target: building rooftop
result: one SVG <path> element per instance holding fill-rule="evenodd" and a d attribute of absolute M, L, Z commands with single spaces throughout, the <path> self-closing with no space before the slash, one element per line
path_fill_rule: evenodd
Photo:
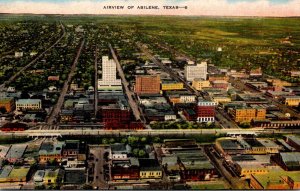
<path fill-rule="evenodd" d="M 162 165 L 167 166 L 167 169 L 170 171 L 175 170 L 173 171 L 178 171 L 179 169 L 178 161 L 178 157 L 175 155 L 172 155 L 168 156 L 162 157 Z"/>
<path fill-rule="evenodd" d="M 11 97 L 7 97 L 1 98 L 0 96 L 0 103 L 3 104 L 7 104 L 11 102 L 11 101 L 15 99 Z"/>
<path fill-rule="evenodd" d="M 41 102 L 41 100 L 39 99 L 20 99 L 16 101 L 16 104 L 40 104 Z"/>
<path fill-rule="evenodd" d="M 29 173 L 30 167 L 17 167 L 15 166 L 9 175 L 8 178 L 19 179 L 23 179 L 21 178 L 27 177 L 28 173 Z"/>
<path fill-rule="evenodd" d="M 150 159 L 144 158 L 146 159 L 138 159 L 139 161 L 140 169 L 143 171 L 158 171 L 162 170 L 157 160 L 155 159 Z"/>
<path fill-rule="evenodd" d="M 259 141 L 263 146 L 268 147 L 274 147 L 272 148 L 276 147 L 279 148 L 280 146 L 273 141 L 269 139 L 257 139 L 257 141 Z"/>
<path fill-rule="evenodd" d="M 25 144 L 17 144 L 19 145 L 13 144 L 15 145 L 12 145 L 6 156 L 7 159 L 18 159 L 22 157 L 27 147 L 27 145 Z"/>
<path fill-rule="evenodd" d="M 300 152 L 284 152 L 280 153 L 280 155 L 283 161 L 286 165 L 286 166 L 291 167 L 299 167 L 300 165 Z"/>
<path fill-rule="evenodd" d="M 60 169 L 53 170 L 51 169 L 46 169 L 45 172 L 45 176 L 43 177 L 47 178 L 51 178 L 59 176 L 59 175 L 63 174 L 63 171 Z"/>
<path fill-rule="evenodd" d="M 66 170 L 65 173 L 64 180 L 64 184 L 84 184 L 86 182 L 86 178 L 85 171 L 83 170 Z"/>
<path fill-rule="evenodd" d="M 11 172 L 13 168 L 13 166 L 9 165 L 7 165 L 3 167 L 0 171 L 0 178 L 7 178 Z"/>
<path fill-rule="evenodd" d="M 127 153 L 127 154 L 131 153 L 131 147 L 128 145 L 122 144 L 124 143 L 114 143 L 116 144 L 111 144 L 111 150 L 113 154 L 116 153 Z"/>
<path fill-rule="evenodd" d="M 236 150 L 243 149 L 238 142 L 234 139 L 222 139 L 218 140 L 218 141 L 223 149 L 226 150 Z"/>
<path fill-rule="evenodd" d="M 298 136 L 292 135 L 286 135 L 286 138 L 290 140 L 295 143 L 295 144 L 300 145 L 300 138 Z"/>
<path fill-rule="evenodd" d="M 44 142 L 41 146 L 39 153 L 39 155 L 57 155 L 61 154 L 64 143 L 65 142 Z"/>

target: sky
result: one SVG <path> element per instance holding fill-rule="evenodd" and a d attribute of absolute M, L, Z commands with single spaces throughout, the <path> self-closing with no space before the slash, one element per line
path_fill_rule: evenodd
<path fill-rule="evenodd" d="M 283 17 L 300 16 L 300 0 L 0 0 L 0 13 L 23 13 L 46 14 L 126 14 L 139 15 L 143 14 L 148 15 L 174 15 L 223 16 L 260 16 Z M 157 6 L 160 8 L 155 10 L 151 9 L 143 10 L 137 8 L 137 6 Z M 164 9 L 163 6 L 187 6 L 187 9 Z M 104 6 L 124 6 L 124 9 L 104 9 Z M 131 9 L 126 8 L 129 6 L 135 6 Z"/>

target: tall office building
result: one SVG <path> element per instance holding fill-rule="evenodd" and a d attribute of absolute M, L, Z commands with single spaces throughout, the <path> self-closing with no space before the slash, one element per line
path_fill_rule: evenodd
<path fill-rule="evenodd" d="M 122 89 L 121 80 L 122 79 L 117 79 L 116 73 L 117 74 L 116 68 L 116 64 L 114 60 L 113 59 L 109 59 L 108 56 L 103 56 L 102 59 L 102 79 L 98 80 L 98 90 L 118 90 Z"/>
<path fill-rule="evenodd" d="M 197 121 L 200 122 L 214 122 L 215 120 L 215 108 L 217 104 L 215 102 L 203 100 L 199 100 L 196 111 L 197 115 Z"/>
<path fill-rule="evenodd" d="M 160 92 L 160 82 L 161 84 L 160 76 L 158 75 L 152 75 L 154 76 L 148 75 L 143 75 L 139 76 L 136 76 L 135 92 L 139 95 L 142 94 L 159 94 Z"/>
<path fill-rule="evenodd" d="M 201 62 L 200 64 L 192 65 L 186 65 L 185 68 L 184 72 L 186 80 L 188 81 L 192 81 L 197 78 L 199 78 L 205 80 L 207 79 L 207 62 Z"/>

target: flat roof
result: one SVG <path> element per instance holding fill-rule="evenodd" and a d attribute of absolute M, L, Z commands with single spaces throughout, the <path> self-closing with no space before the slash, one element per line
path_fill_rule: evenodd
<path fill-rule="evenodd" d="M 11 159 L 15 158 L 18 159 L 22 157 L 27 147 L 27 144 L 21 144 L 17 145 L 12 145 L 9 151 L 6 156 L 6 158 L 10 158 Z"/>
<path fill-rule="evenodd" d="M 18 99 L 16 102 L 16 104 L 37 104 L 41 103 L 41 100 L 39 99 Z"/>
<path fill-rule="evenodd" d="M 298 136 L 290 135 L 286 135 L 287 138 L 292 141 L 298 145 L 300 145 L 300 138 Z"/>
<path fill-rule="evenodd" d="M 52 155 L 61 154 L 64 143 L 65 142 L 44 142 L 41 146 L 40 150 L 39 151 L 39 155 Z"/>
<path fill-rule="evenodd" d="M 4 178 L 8 177 L 11 172 L 13 168 L 13 166 L 11 165 L 7 165 L 3 167 L 0 172 L 0 178 Z"/>
<path fill-rule="evenodd" d="M 26 177 L 29 172 L 30 168 L 31 167 L 17 167 L 15 166 L 11 172 L 8 177 L 11 178 L 16 178 L 20 179 Z"/>

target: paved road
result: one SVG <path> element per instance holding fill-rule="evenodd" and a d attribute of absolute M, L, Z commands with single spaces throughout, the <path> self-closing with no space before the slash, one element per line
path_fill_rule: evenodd
<path fill-rule="evenodd" d="M 100 48 L 96 47 L 95 54 L 95 59 L 94 63 L 95 75 L 94 73 L 95 77 L 94 75 L 95 80 L 94 95 L 94 105 L 95 117 L 97 116 L 98 106 L 98 55 L 99 49 Z"/>
<path fill-rule="evenodd" d="M 94 176 L 93 187 L 97 187 L 103 189 L 108 189 L 108 185 L 104 179 L 104 174 L 103 165 L 106 163 L 103 157 L 105 150 L 104 146 L 101 146 L 97 147 L 92 147 L 90 153 L 94 155 L 94 165 L 95 163 L 94 172 Z"/>
<path fill-rule="evenodd" d="M 233 189 L 245 189 L 246 187 L 245 182 L 238 177 L 237 176 L 233 176 L 223 165 L 224 158 L 220 159 L 216 158 L 214 154 L 212 153 L 210 149 L 213 149 L 213 147 L 208 147 L 205 149 L 208 156 L 214 164 L 214 165 L 219 172 L 221 173 L 222 177 L 223 177 L 229 182 Z"/>
<path fill-rule="evenodd" d="M 71 82 L 72 78 L 74 75 L 78 61 L 79 58 L 83 47 L 85 43 L 85 39 L 84 38 L 81 42 L 81 44 L 77 52 L 77 54 L 75 58 L 69 74 L 67 79 L 64 83 L 64 85 L 60 93 L 60 96 L 50 115 L 47 120 L 47 124 L 53 124 L 56 120 L 59 113 L 63 104 L 65 96 L 69 88 L 69 86 Z"/>
<path fill-rule="evenodd" d="M 137 103 L 133 98 L 134 94 L 129 88 L 129 84 L 126 79 L 124 73 L 116 55 L 110 43 L 109 46 L 109 47 L 111 51 L 114 61 L 115 60 L 117 67 L 118 72 L 121 78 L 123 86 L 125 90 L 126 96 L 127 94 L 129 104 L 131 108 L 136 119 L 136 120 L 140 120 L 144 122 L 145 124 L 145 120 L 142 116 L 140 112 L 139 107 Z"/>
<path fill-rule="evenodd" d="M 65 30 L 65 28 L 63 24 L 61 24 L 61 25 L 63 32 L 62 36 L 53 44 L 43 52 L 40 54 L 33 60 L 12 76 L 6 81 L 2 84 L 0 86 L 0 91 L 3 91 L 5 87 L 6 86 L 8 85 L 15 80 L 18 76 L 29 68 L 34 64 L 41 58 L 43 57 L 45 53 L 46 53 L 59 43 L 64 37 L 66 33 Z"/>
<path fill-rule="evenodd" d="M 34 130 L 21 131 L 13 132 L 1 132 L 1 135 L 12 136 L 28 136 L 39 137 L 64 136 L 68 135 L 73 136 L 83 135 L 104 136 L 163 136 L 167 135 L 172 136 L 179 136 L 202 135 L 206 135 L 211 134 L 211 135 L 232 133 L 230 134 L 254 134 L 252 133 L 261 134 L 272 134 L 276 133 L 283 134 L 296 134 L 300 133 L 300 129 L 265 129 L 261 128 L 243 129 L 188 129 L 180 130 L 176 129 L 164 130 L 153 130 L 149 129 L 139 130 L 108 130 L 90 129 L 87 128 L 83 129 L 58 129 L 38 130 L 40 129 Z"/>

